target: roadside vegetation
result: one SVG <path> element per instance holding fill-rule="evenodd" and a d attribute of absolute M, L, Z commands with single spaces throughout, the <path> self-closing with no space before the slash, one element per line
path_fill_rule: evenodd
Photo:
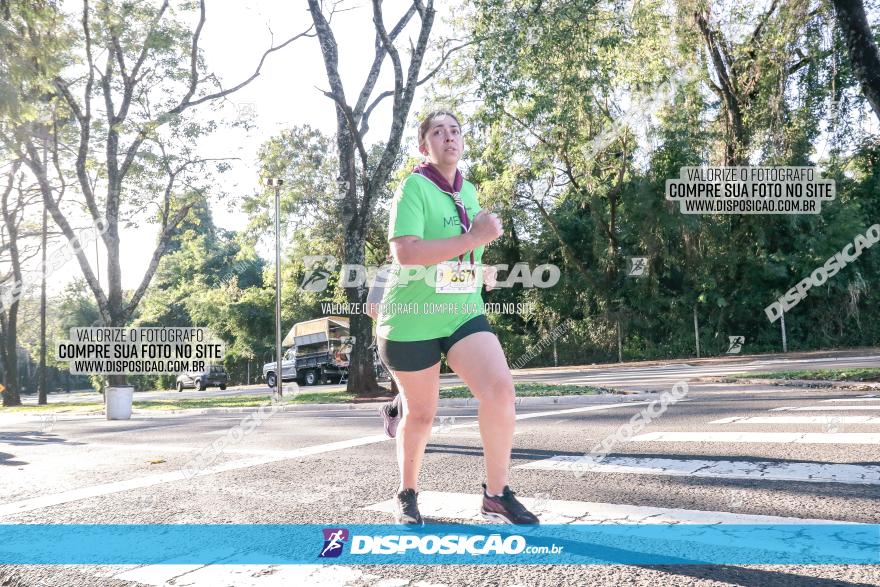
<path fill-rule="evenodd" d="M 161 411 L 215 408 L 246 408 L 267 405 L 271 400 L 270 395 L 242 395 L 192 398 L 180 398 L 134 401 L 133 406 L 134 410 L 152 410 Z M 516 396 L 521 397 L 538 397 L 609 394 L 621 392 L 608 388 L 572 385 L 556 385 L 533 383 L 516 384 Z M 31 413 L 97 414 L 103 412 L 103 405 L 100 401 L 100 396 L 96 396 L 96 402 L 86 403 L 60 402 L 43 405 L 23 405 L 7 409 L 7 413 Z M 283 398 L 283 403 L 287 405 L 342 403 L 351 403 L 357 401 L 357 396 L 341 388 L 310 392 L 304 392 L 288 395 Z M 440 390 L 441 399 L 454 398 L 468 398 L 473 396 L 466 386 L 452 386 Z"/>
<path fill-rule="evenodd" d="M 754 379 L 812 380 L 821 381 L 862 382 L 880 382 L 880 369 L 874 368 L 852 368 L 848 369 L 828 369 L 770 372 L 748 373 L 735 374 L 727 377 L 731 380 Z"/>

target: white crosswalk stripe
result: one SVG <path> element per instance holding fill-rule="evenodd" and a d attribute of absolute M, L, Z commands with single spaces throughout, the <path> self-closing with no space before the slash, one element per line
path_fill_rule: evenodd
<path fill-rule="evenodd" d="M 850 411 L 855 410 L 876 411 L 880 411 L 880 404 L 876 405 L 847 405 L 843 406 L 835 405 L 794 406 L 779 407 L 770 409 L 769 411 Z"/>
<path fill-rule="evenodd" d="M 538 515 L 543 524 L 668 524 L 672 523 L 689 524 L 797 524 L 822 523 L 822 520 L 775 516 L 754 515 L 717 511 L 698 510 L 562 500 L 541 500 L 517 495 L 518 499 L 529 509 Z M 478 521 L 483 519 L 479 511 L 481 497 L 477 494 L 423 491 L 418 496 L 419 511 L 427 523 L 442 519 Z M 387 500 L 370 506 L 364 509 L 392 514 L 393 510 L 393 500 Z"/>
<path fill-rule="evenodd" d="M 824 433 L 809 432 L 805 433 L 801 432 L 652 432 L 632 437 L 629 442 L 708 442 L 731 443 L 782 443 L 805 444 L 880 444 L 880 433 L 840 433 L 832 432 Z"/>
<path fill-rule="evenodd" d="M 880 424 L 880 416 L 828 416 L 777 416 L 729 417 L 711 421 L 709 424 L 730 424 L 734 423 L 739 424 Z"/>
<path fill-rule="evenodd" d="M 551 458 L 516 466 L 515 469 L 571 472 L 612 473 L 678 476 L 731 479 L 748 479 L 780 481 L 827 482 L 856 484 L 880 485 L 880 466 L 866 466 L 834 463 L 688 459 L 677 459 L 654 457 L 609 456 L 597 463 L 584 456 L 559 455 Z"/>
<path fill-rule="evenodd" d="M 191 565 L 160 564 L 143 566 L 111 576 L 116 579 L 152 586 L 174 585 L 180 587 L 216 587 L 221 585 L 239 587 L 286 587 L 292 585 L 348 585 L 365 578 L 362 570 L 342 565 L 333 566 L 319 565 L 256 565 L 224 564 L 219 560 L 219 564 Z"/>

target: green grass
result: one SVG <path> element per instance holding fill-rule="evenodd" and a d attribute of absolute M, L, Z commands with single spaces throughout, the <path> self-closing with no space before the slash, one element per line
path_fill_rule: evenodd
<path fill-rule="evenodd" d="M 271 400 L 270 395 L 249 395 L 245 396 L 231 396 L 158 400 L 134 401 L 133 405 L 134 409 L 164 410 L 222 408 L 257 407 L 268 404 Z M 306 393 L 284 396 L 283 404 L 336 403 L 344 403 L 352 400 L 356 397 L 341 390 Z"/>
<path fill-rule="evenodd" d="M 534 383 L 520 383 L 515 385 L 516 393 L 517 397 L 538 397 L 572 395 L 596 395 L 602 393 L 617 393 L 612 389 L 583 386 L 571 385 L 557 385 Z M 470 390 L 464 386 L 455 386 L 441 389 L 440 394 L 440 398 L 467 398 L 472 397 Z"/>
<path fill-rule="evenodd" d="M 270 395 L 251 395 L 192 398 L 183 397 L 170 399 L 138 401 L 136 393 L 133 408 L 137 410 L 152 410 L 163 411 L 189 409 L 259 407 L 270 402 Z M 534 383 L 516 384 L 516 394 L 520 397 L 553 396 L 562 395 L 594 395 L 602 393 L 616 393 L 612 389 L 571 385 L 553 385 Z M 102 413 L 104 404 L 99 401 L 92 403 L 79 403 L 61 402 L 44 405 L 29 405 L 0 408 L 0 413 L 60 413 L 79 414 Z M 283 404 L 348 403 L 355 401 L 356 397 L 341 388 L 336 390 L 309 392 L 302 392 L 292 396 L 285 396 Z M 466 386 L 455 386 L 441 389 L 440 398 L 469 398 L 473 396 Z"/>
<path fill-rule="evenodd" d="M 779 379 L 790 380 L 795 379 L 825 381 L 868 382 L 880 382 L 880 369 L 874 368 L 853 368 L 849 369 L 828 369 L 772 372 L 734 374 L 729 376 L 730 379 Z"/>
<path fill-rule="evenodd" d="M 57 413 L 78 414 L 101 413 L 103 410 L 103 403 L 81 403 L 60 402 L 44 405 L 27 405 L 7 407 L 0 407 L 0 414 L 9 413 Z"/>
<path fill-rule="evenodd" d="M 270 395 L 250 395 L 195 398 L 180 398 L 156 400 L 136 400 L 138 394 L 134 394 L 133 409 L 163 411 L 187 409 L 222 408 L 259 407 L 270 402 Z M 44 405 L 28 405 L 0 408 L 0 413 L 62 413 L 79 414 L 102 413 L 104 407 L 101 401 L 89 403 L 79 403 L 61 402 Z M 332 391 L 302 393 L 284 398 L 283 404 L 338 403 L 348 402 L 356 399 L 354 395 L 345 393 L 344 390 Z"/>

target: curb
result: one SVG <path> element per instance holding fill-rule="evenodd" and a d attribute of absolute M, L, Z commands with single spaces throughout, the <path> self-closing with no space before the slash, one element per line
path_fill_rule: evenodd
<path fill-rule="evenodd" d="M 658 392 L 632 393 L 623 392 L 604 394 L 517 397 L 514 404 L 518 406 L 589 404 L 632 402 L 651 400 L 658 398 Z M 187 415 L 236 414 L 254 413 L 267 408 L 272 404 L 266 404 L 262 406 L 230 408 L 199 408 L 156 411 L 136 409 L 132 410 L 132 416 L 149 419 Z M 379 401 L 354 404 L 295 404 L 278 406 L 277 412 L 322 411 L 332 412 L 337 411 L 377 410 L 384 402 Z M 26 419 L 36 419 L 51 415 L 68 417 L 72 419 L 105 417 L 103 413 L 74 414 L 46 412 L 37 414 L 33 413 L 11 414 L 7 417 Z M 479 401 L 474 398 L 445 398 L 438 401 L 438 407 L 471 407 L 479 405 Z"/>
<path fill-rule="evenodd" d="M 740 379 L 732 380 L 723 378 L 713 378 L 714 382 L 737 383 L 759 385 L 817 388 L 831 388 L 864 391 L 880 390 L 880 383 L 868 382 L 856 382 L 809 380 L 785 379 Z"/>
<path fill-rule="evenodd" d="M 623 401 L 641 401 L 657 398 L 657 393 L 629 394 L 600 394 L 578 395 L 517 397 L 514 405 L 571 404 L 616 403 Z M 325 411 L 354 411 L 362 409 L 377 410 L 384 402 L 366 402 L 358 404 L 306 404 L 280 405 L 276 411 L 285 412 L 310 411 L 320 410 Z M 250 413 L 257 412 L 270 404 L 266 406 L 231 408 L 211 408 L 172 410 L 162 411 L 162 414 L 198 415 L 205 414 L 221 414 Z M 464 407 L 479 406 L 479 401 L 474 398 L 445 398 L 438 401 L 438 407 Z M 132 415 L 162 417 L 153 410 L 134 410 Z"/>

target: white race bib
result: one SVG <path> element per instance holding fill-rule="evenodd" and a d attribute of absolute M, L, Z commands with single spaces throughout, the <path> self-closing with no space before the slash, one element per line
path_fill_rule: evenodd
<path fill-rule="evenodd" d="M 436 285 L 435 289 L 436 293 L 472 293 L 476 291 L 477 275 L 477 266 L 471 263 L 447 262 L 438 263 L 436 266 Z"/>

